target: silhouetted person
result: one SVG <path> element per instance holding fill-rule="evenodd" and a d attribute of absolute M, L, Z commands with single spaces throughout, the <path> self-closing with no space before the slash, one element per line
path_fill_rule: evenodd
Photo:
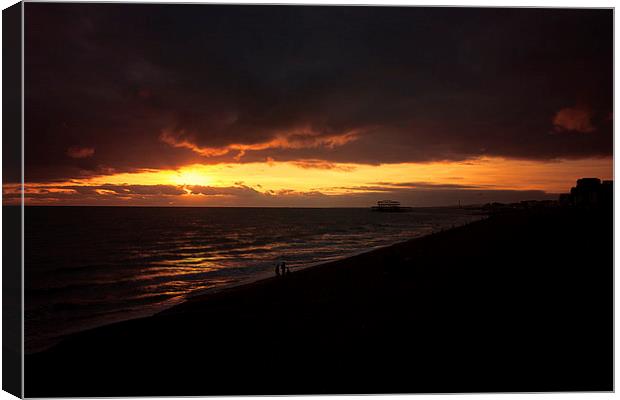
<path fill-rule="evenodd" d="M 275 267 L 275 272 L 277 276 L 280 276 L 280 270 L 281 264 L 280 262 L 276 262 Z"/>
<path fill-rule="evenodd" d="M 285 276 L 287 273 L 287 269 L 286 264 L 283 260 L 281 264 L 281 270 L 282 276 Z"/>

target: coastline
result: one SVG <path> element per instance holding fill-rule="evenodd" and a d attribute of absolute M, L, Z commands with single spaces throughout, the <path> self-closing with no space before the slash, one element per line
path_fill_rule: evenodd
<path fill-rule="evenodd" d="M 301 270 L 282 278 L 274 277 L 199 296 L 150 317 L 117 323 L 77 334 L 49 350 L 26 357 L 27 396 L 78 396 L 91 392 L 102 375 L 109 384 L 98 387 L 99 395 L 150 395 L 285 394 L 488 391 L 611 390 L 612 302 L 612 229 L 607 214 L 596 215 L 569 210 L 541 210 L 494 216 L 452 229 Z M 196 365 L 197 369 L 170 370 L 169 365 Z M 62 385 L 64 375 L 74 377 L 75 385 Z M 342 376 L 343 369 L 353 373 L 354 379 Z M 307 378 L 319 373 L 321 384 Z M 401 369 L 394 360 L 408 361 Z M 574 254 L 566 249 L 580 249 Z"/>
<path fill-rule="evenodd" d="M 238 282 L 191 293 L 184 300 L 179 303 L 164 309 L 152 315 L 154 317 L 160 314 L 173 313 L 181 311 L 183 306 L 195 302 L 200 303 L 211 298 L 212 296 L 223 295 L 228 295 L 227 291 L 250 289 L 256 285 L 277 283 L 293 277 L 275 277 L 273 272 L 260 274 L 253 278 Z M 441 229 L 393 243 L 351 253 L 327 262 L 321 262 L 291 269 L 293 274 L 297 274 L 311 269 L 324 268 L 337 268 L 344 263 L 354 262 L 356 258 L 382 251 L 390 251 L 391 248 L 407 244 L 426 237 L 443 233 L 455 229 L 461 228 L 487 219 L 489 215 L 482 215 L 480 219 L 459 225 L 453 225 L 451 228 Z"/>
<path fill-rule="evenodd" d="M 360 256 L 377 251 L 413 241 L 428 236 L 465 226 L 479 221 L 489 217 L 486 215 L 477 220 L 458 225 L 454 225 L 450 228 L 442 229 L 412 237 L 389 244 L 376 246 L 369 249 L 360 250 L 355 252 L 345 254 L 332 260 L 314 263 L 299 267 L 290 267 L 292 273 L 297 273 L 308 269 L 326 266 L 339 263 L 347 259 Z M 191 293 L 180 303 L 174 305 L 152 315 L 156 315 L 161 312 L 165 312 L 173 308 L 181 305 L 193 299 L 212 295 L 227 290 L 255 284 L 259 283 L 262 281 L 279 278 L 275 276 L 273 272 L 265 272 L 248 279 L 207 289 L 195 291 Z"/>
<path fill-rule="evenodd" d="M 234 282 L 221 284 L 208 288 L 195 290 L 186 294 L 168 298 L 163 303 L 151 304 L 140 309 L 133 310 L 124 315 L 116 315 L 101 322 L 89 325 L 82 328 L 65 332 L 61 335 L 49 339 L 36 347 L 32 346 L 26 353 L 28 355 L 35 354 L 49 350 L 66 339 L 78 334 L 127 321 L 152 317 L 181 305 L 198 297 L 210 296 L 227 290 L 257 283 L 274 277 L 274 272 L 270 269 L 246 278 L 242 278 Z M 416 234 L 388 244 L 374 246 L 369 248 L 346 253 L 329 260 L 316 262 L 305 265 L 290 267 L 292 273 L 297 273 L 304 270 L 338 262 L 348 258 L 361 255 L 438 233 L 451 229 L 450 227 L 435 228 L 429 227 L 429 231 Z M 486 215 L 467 214 L 472 220 L 464 223 L 462 222 L 451 224 L 452 228 L 463 226 L 487 217 Z M 419 209 L 429 209 L 434 210 L 443 208 L 450 209 L 454 207 L 425 207 Z"/>

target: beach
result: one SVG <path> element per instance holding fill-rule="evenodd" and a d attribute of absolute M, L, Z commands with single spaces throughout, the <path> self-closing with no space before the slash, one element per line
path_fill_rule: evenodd
<path fill-rule="evenodd" d="M 201 296 L 150 317 L 126 321 L 71 335 L 51 349 L 25 357 L 25 393 L 27 397 L 82 396 L 185 395 L 470 392 L 495 391 L 613 391 L 613 220 L 609 211 L 550 208 L 507 212 L 465 225 L 341 260 Z"/>
<path fill-rule="evenodd" d="M 403 213 L 378 213 L 366 208 L 300 208 L 78 207 L 25 207 L 25 240 L 28 244 L 25 262 L 25 353 L 30 354 L 48 349 L 70 334 L 131 319 L 150 316 L 183 302 L 190 297 L 274 276 L 274 263 L 282 259 L 293 272 L 460 225 L 482 218 L 473 210 L 446 207 L 419 208 Z"/>

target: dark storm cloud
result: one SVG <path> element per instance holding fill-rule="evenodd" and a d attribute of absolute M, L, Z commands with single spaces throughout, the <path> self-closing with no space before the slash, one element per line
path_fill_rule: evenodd
<path fill-rule="evenodd" d="M 375 163 L 440 160 L 463 160 L 482 155 L 542 159 L 604 156 L 612 154 L 612 12 L 608 10 L 522 9 L 490 9 L 178 5 L 61 4 L 27 3 L 26 8 L 26 180 L 46 180 L 144 168 L 176 167 L 191 162 L 318 160 L 318 168 L 336 162 Z M 94 149 L 75 153 L 84 157 L 67 156 L 68 149 Z"/>
<path fill-rule="evenodd" d="M 67 150 L 66 154 L 70 157 L 75 158 L 86 158 L 91 157 L 93 156 L 95 152 L 94 148 L 86 147 L 72 146 L 67 149 Z"/>

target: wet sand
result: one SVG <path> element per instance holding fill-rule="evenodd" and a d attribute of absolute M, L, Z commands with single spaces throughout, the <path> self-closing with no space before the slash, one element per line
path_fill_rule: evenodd
<path fill-rule="evenodd" d="M 28 397 L 67 396 L 269 394 L 525 391 L 608 391 L 613 389 L 613 226 L 611 213 L 569 210 L 533 210 L 496 216 L 464 226 L 291 274 L 284 278 L 274 278 L 198 297 L 155 316 L 111 325 L 76 334 L 44 352 L 25 357 L 25 392 Z"/>

